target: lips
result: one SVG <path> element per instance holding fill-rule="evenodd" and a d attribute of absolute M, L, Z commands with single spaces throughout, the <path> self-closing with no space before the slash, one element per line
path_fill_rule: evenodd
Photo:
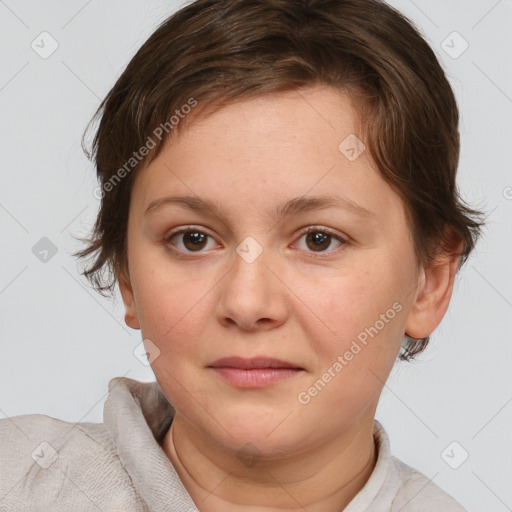
<path fill-rule="evenodd" d="M 223 367 L 234 368 L 248 370 L 255 369 L 282 368 L 303 370 L 304 369 L 292 363 L 272 358 L 260 357 L 252 358 L 248 359 L 240 357 L 229 357 L 227 358 L 223 358 L 216 361 L 209 366 L 214 368 Z"/>
<path fill-rule="evenodd" d="M 304 372 L 304 368 L 298 366 L 289 362 L 272 358 L 262 357 L 258 357 L 249 359 L 238 357 L 221 358 L 207 367 L 211 369 L 224 381 L 237 388 L 262 388 L 272 386 L 297 376 Z"/>

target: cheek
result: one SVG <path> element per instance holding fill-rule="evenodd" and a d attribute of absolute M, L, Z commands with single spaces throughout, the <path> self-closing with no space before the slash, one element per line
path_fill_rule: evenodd
<path fill-rule="evenodd" d="M 189 277 L 160 274 L 155 270 L 140 278 L 137 293 L 138 307 L 141 320 L 141 332 L 144 339 L 150 339 L 158 349 L 158 355 L 150 364 L 157 380 L 168 398 L 179 411 L 190 417 L 198 414 L 194 407 L 194 403 L 208 404 L 207 393 L 198 374 L 200 367 L 205 364 L 204 337 L 207 319 L 211 317 L 211 296 L 200 282 Z M 190 400 L 191 395 L 195 400 Z"/>
<path fill-rule="evenodd" d="M 330 282 L 321 288 L 310 287 L 308 306 L 318 319 L 312 322 L 303 317 L 301 328 L 306 332 L 319 363 L 311 382 L 311 398 L 322 408 L 329 404 L 338 406 L 340 414 L 346 414 L 348 409 L 355 411 L 379 393 L 396 359 L 402 340 L 405 311 L 400 292 L 402 286 L 396 271 L 389 267 L 381 272 L 361 271 Z M 304 289 L 305 297 L 308 292 Z"/>
<path fill-rule="evenodd" d="M 184 272 L 170 272 L 161 266 L 154 265 L 145 267 L 152 270 L 142 270 L 133 278 L 137 285 L 135 292 L 138 313 L 141 324 L 141 333 L 144 339 L 150 339 L 158 348 L 160 352 L 159 357 L 152 365 L 155 371 L 166 369 L 173 372 L 185 368 L 188 362 L 193 361 L 197 363 L 200 352 L 200 341 L 203 336 L 206 321 L 211 315 L 211 295 L 212 288 L 215 283 L 203 278 L 194 278 Z"/>
<path fill-rule="evenodd" d="M 389 325 L 396 322 L 398 306 L 392 307 L 396 302 L 400 302 L 400 284 L 394 279 L 392 269 L 386 269 L 378 273 L 367 270 L 360 270 L 354 269 L 348 274 L 329 278 L 320 283 L 313 281 L 304 282 L 302 288 L 297 295 L 308 298 L 304 301 L 312 315 L 304 316 L 302 327 L 309 331 L 310 339 L 316 339 L 320 352 L 331 355 L 342 353 L 350 347 L 352 341 L 356 339 L 363 341 L 369 329 L 374 332 L 371 327 L 376 325 L 377 330 L 387 336 L 390 330 Z"/>

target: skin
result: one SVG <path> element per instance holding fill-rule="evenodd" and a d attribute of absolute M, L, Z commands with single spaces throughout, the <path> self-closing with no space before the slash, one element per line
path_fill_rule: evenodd
<path fill-rule="evenodd" d="M 441 254 L 431 268 L 418 267 L 402 201 L 378 173 L 367 150 L 351 162 L 337 147 L 350 134 L 358 134 L 357 112 L 345 94 L 323 85 L 233 103 L 210 116 L 202 114 L 166 145 L 160 155 L 137 175 L 132 193 L 128 227 L 128 268 L 118 279 L 126 311 L 125 322 L 153 343 L 147 345 L 156 379 L 177 413 L 162 446 L 199 510 L 206 512 L 305 510 L 309 512 L 340 512 L 366 483 L 375 466 L 377 454 L 372 435 L 375 411 L 382 388 L 395 362 L 405 332 L 418 338 L 430 335 L 443 318 L 450 300 L 458 259 L 452 254 Z M 241 389 L 230 385 L 208 366 L 220 358 L 235 355 L 248 358 L 262 355 L 291 362 L 304 369 L 293 377 L 263 389 Z M 298 400 L 298 394 L 308 390 L 351 346 L 352 341 L 397 303 L 401 308 L 306 405 Z M 353 201 L 375 215 L 367 218 L 338 207 L 318 208 L 279 219 L 273 212 L 276 206 L 293 198 L 335 194 Z M 166 204 L 144 213 L 150 203 L 165 196 L 186 195 L 217 202 L 221 209 L 215 213 L 193 211 L 177 204 Z M 235 251 L 247 236 L 255 239 L 263 252 L 250 264 Z M 329 228 L 334 234 L 320 250 L 302 231 L 309 228 L 315 233 Z M 210 235 L 198 249 L 175 230 L 188 229 Z"/>

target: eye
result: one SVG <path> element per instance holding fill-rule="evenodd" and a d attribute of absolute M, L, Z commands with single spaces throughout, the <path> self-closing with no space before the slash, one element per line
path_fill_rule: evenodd
<path fill-rule="evenodd" d="M 182 252 L 201 252 L 204 248 L 210 249 L 218 246 L 211 236 L 199 230 L 189 228 L 187 229 L 183 229 L 172 233 L 166 238 L 166 242 L 172 245 Z M 212 246 L 208 248 L 208 239 L 212 240 Z"/>
<path fill-rule="evenodd" d="M 299 240 L 305 239 L 301 245 L 299 242 L 299 248 L 305 250 L 316 252 L 329 252 L 344 244 L 348 243 L 340 237 L 326 229 L 313 227 L 304 232 L 301 236 Z M 330 248 L 330 251 L 326 250 Z"/>
<path fill-rule="evenodd" d="M 204 232 L 194 228 L 188 228 L 172 232 L 165 239 L 166 243 L 170 244 L 180 252 L 189 253 L 199 253 L 219 246 L 212 237 Z M 332 252 L 337 248 L 348 243 L 348 242 L 325 228 L 311 227 L 302 233 L 298 243 L 299 249 L 319 253 Z"/>

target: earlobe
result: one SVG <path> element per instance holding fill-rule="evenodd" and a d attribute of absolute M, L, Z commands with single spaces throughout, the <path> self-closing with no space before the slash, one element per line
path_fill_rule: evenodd
<path fill-rule="evenodd" d="M 423 275 L 405 327 L 405 332 L 410 336 L 414 338 L 424 338 L 430 335 L 437 327 L 441 322 L 447 310 L 453 291 L 455 277 L 458 266 L 461 257 L 456 253 L 443 253 L 438 256 L 432 265 L 422 271 Z"/>
<path fill-rule="evenodd" d="M 122 297 L 125 308 L 125 323 L 130 327 L 134 329 L 140 329 L 140 324 L 137 312 L 132 285 L 129 276 L 121 275 L 118 279 L 119 287 Z"/>

